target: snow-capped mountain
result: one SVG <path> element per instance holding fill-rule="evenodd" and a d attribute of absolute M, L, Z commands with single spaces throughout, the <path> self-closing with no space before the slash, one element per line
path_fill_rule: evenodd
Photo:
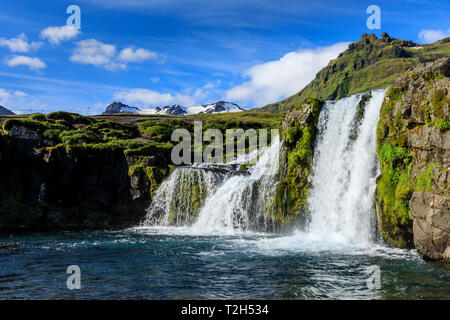
<path fill-rule="evenodd" d="M 141 113 L 141 111 L 139 108 L 135 107 L 131 107 L 120 102 L 114 102 L 107 107 L 105 112 L 103 112 L 104 116 L 106 114 L 128 113 Z"/>
<path fill-rule="evenodd" d="M 181 106 L 178 104 L 176 104 L 174 105 L 162 107 L 158 107 L 154 109 L 153 109 L 155 114 L 159 114 L 178 115 L 186 115 L 187 113 L 187 111 Z"/>
<path fill-rule="evenodd" d="M 232 112 L 236 112 L 245 111 L 246 109 L 236 104 L 228 102 L 222 101 L 218 101 L 218 102 L 211 104 L 204 105 L 198 106 L 194 106 L 187 108 L 187 112 L 190 114 L 207 113 L 215 113 Z"/>
<path fill-rule="evenodd" d="M 145 110 L 146 113 L 159 114 L 181 115 L 194 114 L 211 113 L 215 113 L 234 112 L 245 111 L 246 109 L 241 107 L 236 104 L 224 101 L 220 101 L 212 104 L 200 105 L 198 106 L 184 107 L 177 104 L 169 106 L 154 108 L 156 109 Z"/>
<path fill-rule="evenodd" d="M 6 108 L 2 106 L 0 106 L 0 115 L 14 115 L 14 113 Z"/>
<path fill-rule="evenodd" d="M 149 109 L 139 108 L 135 107 L 131 107 L 120 102 L 115 102 L 108 106 L 106 110 L 103 114 L 130 113 L 152 114 L 171 115 L 186 115 L 191 114 L 214 113 L 237 112 L 241 111 L 245 111 L 246 109 L 236 104 L 228 102 L 222 101 L 218 101 L 218 102 L 210 104 L 195 106 L 188 107 L 184 107 L 178 104 L 171 105 Z"/>

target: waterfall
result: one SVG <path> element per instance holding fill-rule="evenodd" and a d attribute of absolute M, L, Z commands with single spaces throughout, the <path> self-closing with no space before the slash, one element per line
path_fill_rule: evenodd
<path fill-rule="evenodd" d="M 205 199 L 215 191 L 217 186 L 230 172 L 218 170 L 214 171 L 207 168 L 194 166 L 192 167 L 179 167 L 171 174 L 167 180 L 163 182 L 156 192 L 152 200 L 152 204 L 148 210 L 144 225 L 182 225 L 186 223 L 192 223 L 204 203 Z"/>
<path fill-rule="evenodd" d="M 239 159 L 229 164 L 220 165 L 206 164 L 177 168 L 158 188 L 143 224 L 145 226 L 159 225 L 166 226 L 174 225 L 179 226 L 190 226 L 192 230 L 201 233 L 210 232 L 229 233 L 238 230 L 266 230 L 270 228 L 267 217 L 272 207 L 276 187 L 281 143 L 278 136 L 273 139 L 271 146 L 259 151 L 257 163 L 245 172 L 237 170 Z M 241 157 L 247 161 L 253 157 Z"/>
<path fill-rule="evenodd" d="M 308 207 L 310 214 L 310 224 L 308 230 L 310 234 L 321 234 L 326 237 L 361 245 L 372 243 L 376 225 L 374 199 L 374 195 L 378 170 L 378 163 L 376 155 L 376 129 L 379 116 L 379 112 L 386 90 L 376 90 L 371 92 L 371 98 L 366 102 L 361 94 L 335 101 L 326 102 L 319 118 L 318 131 L 311 178 L 311 191 L 308 200 Z"/>
<path fill-rule="evenodd" d="M 270 211 L 277 185 L 277 176 L 279 164 L 279 155 L 281 143 L 277 135 L 270 147 L 263 151 L 260 157 L 255 165 L 249 169 L 250 173 L 249 175 L 234 176 L 225 181 L 212 196 L 207 199 L 205 204 L 202 209 L 197 220 L 192 227 L 194 230 L 212 232 L 221 232 L 225 231 L 232 232 L 235 230 L 265 230 L 270 229 L 267 217 Z"/>
<path fill-rule="evenodd" d="M 361 245 L 373 243 L 376 225 L 374 198 L 376 179 L 379 170 L 376 154 L 376 129 L 381 105 L 385 94 L 385 90 L 376 90 L 368 93 L 356 95 L 336 101 L 327 101 L 320 114 L 310 179 L 311 185 L 307 205 L 310 219 L 300 242 L 309 241 L 327 243 L 347 243 Z M 244 172 L 238 170 L 239 160 L 229 164 L 221 165 L 206 164 L 177 168 L 157 190 L 143 226 L 185 226 L 195 233 L 232 233 L 238 230 L 267 231 L 272 229 L 270 216 L 278 180 L 281 143 L 277 136 L 270 146 L 259 153 L 257 163 Z"/>

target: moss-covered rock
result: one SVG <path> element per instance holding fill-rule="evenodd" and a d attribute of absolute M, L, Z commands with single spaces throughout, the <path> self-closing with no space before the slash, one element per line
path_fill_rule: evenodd
<path fill-rule="evenodd" d="M 380 118 L 377 129 L 377 153 L 380 161 L 381 173 L 377 180 L 376 197 L 379 218 L 382 235 L 391 244 L 402 247 L 415 247 L 429 258 L 442 258 L 445 250 L 450 244 L 449 233 L 441 230 L 449 230 L 449 221 L 436 219 L 433 223 L 433 215 L 450 215 L 449 206 L 449 182 L 450 132 L 447 124 L 450 119 L 450 58 L 443 58 L 432 62 L 419 65 L 397 79 L 387 92 L 380 113 Z M 439 205 L 428 200 L 439 196 Z M 440 243 L 433 250 L 433 243 Z"/>
<path fill-rule="evenodd" d="M 309 176 L 311 168 L 315 139 L 317 132 L 317 124 L 320 112 L 324 102 L 316 99 L 307 99 L 303 104 L 293 107 L 291 111 L 287 113 L 284 124 L 283 139 L 284 137 L 283 153 L 280 168 L 280 179 L 275 198 L 275 203 L 274 220 L 283 225 L 285 225 L 294 220 L 306 217 L 305 207 L 309 191 Z"/>

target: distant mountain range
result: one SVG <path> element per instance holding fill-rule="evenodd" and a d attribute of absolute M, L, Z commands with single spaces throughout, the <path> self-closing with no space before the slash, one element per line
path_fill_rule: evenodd
<path fill-rule="evenodd" d="M 178 104 L 171 105 L 162 107 L 158 107 L 153 109 L 142 109 L 135 107 L 131 107 L 120 102 L 115 102 L 108 106 L 106 110 L 103 114 L 132 113 L 153 114 L 176 115 L 201 114 L 207 113 L 209 114 L 214 113 L 237 112 L 241 111 L 245 111 L 246 109 L 236 104 L 228 102 L 222 101 L 218 101 L 218 102 L 210 104 L 195 106 L 188 107 L 184 107 Z"/>
<path fill-rule="evenodd" d="M 14 113 L 8 109 L 2 106 L 0 106 L 0 115 L 14 115 Z"/>

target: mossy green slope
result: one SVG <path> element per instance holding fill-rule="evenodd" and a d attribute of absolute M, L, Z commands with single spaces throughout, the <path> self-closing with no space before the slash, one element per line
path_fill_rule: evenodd
<path fill-rule="evenodd" d="M 372 34 L 363 34 L 360 40 L 349 45 L 348 49 L 340 54 L 338 58 L 330 61 L 328 65 L 316 74 L 315 79 L 299 92 L 279 102 L 267 105 L 258 110 L 268 112 L 277 112 L 286 111 L 294 106 L 298 106 L 307 98 L 314 98 L 322 100 L 334 100 L 373 89 L 388 88 L 397 77 L 419 62 L 432 61 L 441 57 L 450 56 L 450 38 L 443 39 L 433 44 L 427 45 L 417 45 L 411 41 L 395 39 L 384 33 L 381 39 Z"/>

